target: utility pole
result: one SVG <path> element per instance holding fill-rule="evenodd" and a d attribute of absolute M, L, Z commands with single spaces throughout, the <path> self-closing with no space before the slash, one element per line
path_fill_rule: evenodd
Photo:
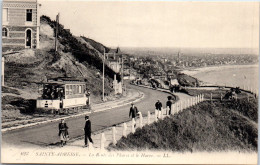
<path fill-rule="evenodd" d="M 122 54 L 122 87 L 123 85 L 124 72 L 124 67 L 123 62 L 124 64 L 123 56 Z"/>
<path fill-rule="evenodd" d="M 105 49 L 104 47 L 104 51 L 103 64 L 103 93 L 102 97 L 103 101 L 105 101 L 104 96 L 104 85 L 105 75 L 104 71 L 105 73 Z"/>
<path fill-rule="evenodd" d="M 55 40 L 55 54 L 57 51 L 57 43 L 58 31 L 59 17 L 59 12 L 58 15 L 56 17 L 56 27 Z"/>

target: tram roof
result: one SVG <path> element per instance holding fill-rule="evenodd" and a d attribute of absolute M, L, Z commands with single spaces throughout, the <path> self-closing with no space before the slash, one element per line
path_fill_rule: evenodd
<path fill-rule="evenodd" d="M 85 84 L 84 80 L 79 78 L 65 77 L 60 77 L 56 78 L 50 79 L 44 84 L 51 84 L 55 85 L 54 84 L 58 85 L 71 84 Z"/>

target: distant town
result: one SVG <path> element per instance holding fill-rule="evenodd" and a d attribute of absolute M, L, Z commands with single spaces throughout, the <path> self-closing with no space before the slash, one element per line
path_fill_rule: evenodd
<path fill-rule="evenodd" d="M 144 76 L 148 78 L 151 78 L 155 76 L 161 76 L 165 75 L 170 76 L 176 71 L 185 69 L 194 68 L 213 66 L 234 65 L 243 65 L 258 64 L 258 56 L 250 54 L 215 54 L 207 53 L 196 55 L 189 54 L 185 54 L 181 52 L 177 52 L 176 54 L 172 55 L 166 55 L 152 54 L 148 51 L 143 53 L 136 56 L 136 51 L 134 55 L 128 54 L 125 58 L 129 60 L 125 60 L 124 71 L 125 76 L 132 74 L 139 76 Z"/>

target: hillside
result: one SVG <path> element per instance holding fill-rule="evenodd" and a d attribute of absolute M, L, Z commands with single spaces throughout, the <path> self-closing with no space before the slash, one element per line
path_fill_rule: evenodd
<path fill-rule="evenodd" d="M 90 39 L 85 40 L 80 37 L 73 36 L 69 31 L 64 29 L 62 25 L 59 25 L 59 30 L 58 51 L 55 55 L 54 46 L 55 21 L 50 20 L 50 18 L 45 16 L 41 16 L 40 41 L 40 49 L 36 50 L 27 49 L 18 51 L 8 50 L 4 53 L 6 58 L 5 69 L 5 76 L 6 86 L 16 88 L 34 93 L 38 92 L 39 83 L 45 82 L 49 78 L 66 76 L 73 77 L 84 77 L 89 89 L 95 96 L 99 96 L 101 93 L 102 81 L 101 77 L 97 77 L 97 73 L 102 71 L 102 61 L 99 56 L 102 55 L 101 52 L 103 45 Z M 111 84 L 115 73 L 111 69 L 106 66 L 105 70 L 106 80 L 105 89 L 108 96 L 112 91 Z M 108 52 L 109 48 L 105 47 Z"/>
<path fill-rule="evenodd" d="M 137 129 L 134 134 L 129 134 L 126 138 L 122 138 L 117 142 L 116 146 L 110 145 L 109 150 L 144 150 L 148 149 L 153 150 L 169 150 L 178 152 L 182 152 L 189 151 L 187 152 L 206 151 L 228 151 L 232 150 L 239 151 L 257 151 L 258 136 L 258 132 L 257 128 L 258 122 L 257 118 L 258 112 L 257 99 L 251 98 L 249 102 L 246 98 L 235 101 L 226 101 L 222 102 L 218 101 L 213 101 L 213 103 L 206 101 L 185 110 L 175 115 L 164 119 L 150 125 L 146 125 L 141 129 Z"/>
<path fill-rule="evenodd" d="M 104 46 L 107 51 L 110 49 L 103 45 L 90 39 L 86 40 L 81 37 L 73 36 L 69 31 L 64 29 L 62 25 L 59 25 L 58 48 L 57 54 L 55 53 L 54 48 L 55 21 L 50 20 L 50 18 L 45 16 L 41 16 L 40 35 L 40 49 L 4 49 L 3 54 L 5 57 L 5 87 L 2 88 L 2 121 L 5 122 L 20 120 L 30 120 L 35 117 L 30 113 L 35 109 L 35 104 L 34 100 L 41 96 L 42 91 L 42 83 L 46 82 L 48 79 L 58 77 L 74 77 L 83 78 L 85 81 L 88 89 L 91 93 L 91 102 L 96 103 L 101 102 L 102 88 L 102 77 L 100 77 L 103 67 L 102 61 L 100 58 L 103 52 L 100 52 Z M 108 100 L 115 97 L 113 92 L 112 85 L 113 78 L 115 73 L 111 69 L 106 66 L 105 69 L 105 95 L 108 96 Z M 120 79 L 118 74 L 118 79 Z"/>

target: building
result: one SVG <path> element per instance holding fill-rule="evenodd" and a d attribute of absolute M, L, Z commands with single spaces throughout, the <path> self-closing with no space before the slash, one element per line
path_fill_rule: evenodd
<path fill-rule="evenodd" d="M 16 47 L 23 48 L 39 48 L 39 33 L 40 23 L 39 6 L 40 6 L 37 2 L 37 0 L 3 0 L 2 8 L 2 44 L 3 48 L 5 47 L 18 48 Z"/>
<path fill-rule="evenodd" d="M 119 47 L 115 49 L 109 49 L 111 50 L 107 53 L 106 54 L 106 60 L 108 65 L 111 69 L 117 73 L 119 73 L 121 70 L 121 64 L 122 66 L 121 62 L 122 64 L 120 57 L 121 53 L 122 54 Z"/>

